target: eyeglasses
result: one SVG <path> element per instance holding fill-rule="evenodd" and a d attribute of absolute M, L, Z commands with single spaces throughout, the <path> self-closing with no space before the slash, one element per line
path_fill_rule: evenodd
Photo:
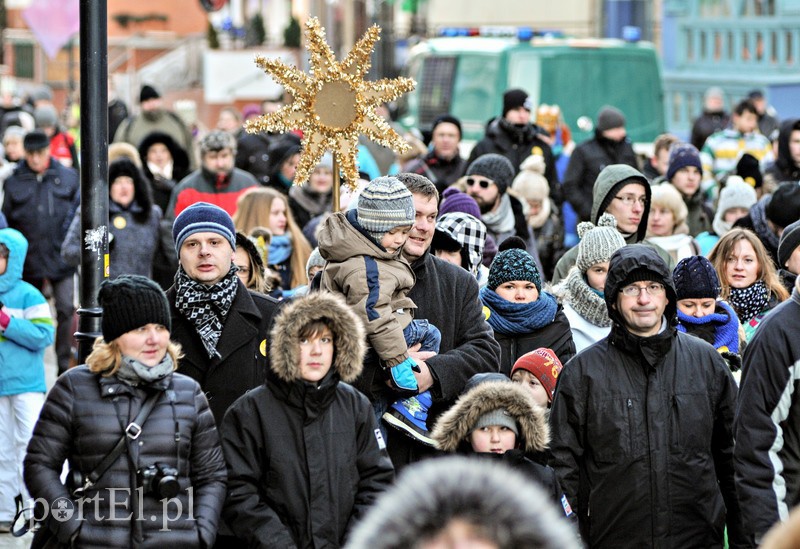
<path fill-rule="evenodd" d="M 623 195 L 621 196 L 616 196 L 613 198 L 620 200 L 624 205 L 629 207 L 636 203 L 644 207 L 647 201 L 646 196 L 642 196 L 638 197 L 633 195 Z"/>
<path fill-rule="evenodd" d="M 495 183 L 491 180 L 487 179 L 479 179 L 471 177 L 467 177 L 465 181 L 467 186 L 471 187 L 477 183 L 481 188 L 485 189 Z"/>
<path fill-rule="evenodd" d="M 624 287 L 619 291 L 627 297 L 639 297 L 642 291 L 645 291 L 650 297 L 663 295 L 665 291 L 665 287 L 662 283 L 649 283 L 647 286 L 639 286 L 632 284 Z"/>

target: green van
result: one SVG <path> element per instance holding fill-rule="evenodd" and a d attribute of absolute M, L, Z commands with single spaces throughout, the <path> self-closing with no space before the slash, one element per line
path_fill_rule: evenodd
<path fill-rule="evenodd" d="M 634 143 L 642 143 L 645 149 L 665 128 L 662 80 L 659 60 L 652 43 L 606 39 L 534 38 L 526 42 L 512 38 L 460 36 L 429 39 L 411 50 L 404 74 L 417 81 L 416 89 L 401 98 L 397 119 L 403 126 L 428 131 L 434 119 L 442 113 L 451 113 L 462 121 L 465 141 L 477 141 L 483 136 L 486 122 L 502 113 L 502 93 L 509 88 L 522 88 L 530 94 L 533 105 L 558 104 L 577 144 L 593 135 L 593 121 L 603 105 L 614 105 L 626 114 L 628 135 Z"/>

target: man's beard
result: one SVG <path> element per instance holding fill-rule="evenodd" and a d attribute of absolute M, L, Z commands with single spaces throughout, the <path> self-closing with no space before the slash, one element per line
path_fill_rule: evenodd
<path fill-rule="evenodd" d="M 498 200 L 492 203 L 487 203 L 483 198 L 479 197 L 473 196 L 474 199 L 478 205 L 480 210 L 481 214 L 485 214 L 491 212 L 494 208 Z"/>

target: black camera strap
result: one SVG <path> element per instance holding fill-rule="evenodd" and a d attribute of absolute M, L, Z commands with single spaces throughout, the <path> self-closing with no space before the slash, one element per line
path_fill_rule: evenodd
<path fill-rule="evenodd" d="M 85 490 L 96 484 L 103 475 L 125 450 L 127 445 L 127 440 L 135 440 L 142 434 L 142 426 L 146 421 L 162 393 L 160 392 L 155 392 L 148 396 L 134 420 L 125 428 L 123 435 L 113 448 L 97 466 L 92 472 L 87 475 L 83 486 L 76 488 L 72 496 L 81 497 Z"/>
<path fill-rule="evenodd" d="M 112 449 L 98 465 L 86 478 L 83 485 L 75 488 L 71 494 L 72 497 L 81 498 L 86 490 L 95 484 L 126 449 L 128 439 L 135 440 L 142 434 L 142 426 L 146 421 L 162 393 L 154 392 L 147 397 L 135 419 L 124 429 L 124 434 Z M 33 525 L 33 520 L 25 520 L 20 527 L 15 530 L 13 527 L 26 509 L 20 508 L 12 521 L 12 533 L 14 537 L 21 537 L 30 530 Z"/>

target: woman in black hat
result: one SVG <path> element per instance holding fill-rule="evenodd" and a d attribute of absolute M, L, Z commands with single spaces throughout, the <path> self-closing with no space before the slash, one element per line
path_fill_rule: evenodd
<path fill-rule="evenodd" d="M 226 478 L 225 465 L 214 421 L 204 394 L 195 380 L 174 372 L 181 355 L 180 347 L 169 340 L 171 321 L 167 296 L 153 281 L 133 274 L 102 283 L 98 300 L 103 309 L 102 332 L 84 365 L 72 369 L 59 377 L 49 394 L 35 428 L 24 464 L 24 477 L 31 496 L 39 501 L 35 517 L 46 521 L 36 536 L 57 538 L 59 543 L 85 547 L 210 547 L 214 543 L 225 493 Z M 69 488 L 61 483 L 60 476 L 65 459 L 69 466 Z M 112 452 L 122 439 L 124 451 Z"/>

